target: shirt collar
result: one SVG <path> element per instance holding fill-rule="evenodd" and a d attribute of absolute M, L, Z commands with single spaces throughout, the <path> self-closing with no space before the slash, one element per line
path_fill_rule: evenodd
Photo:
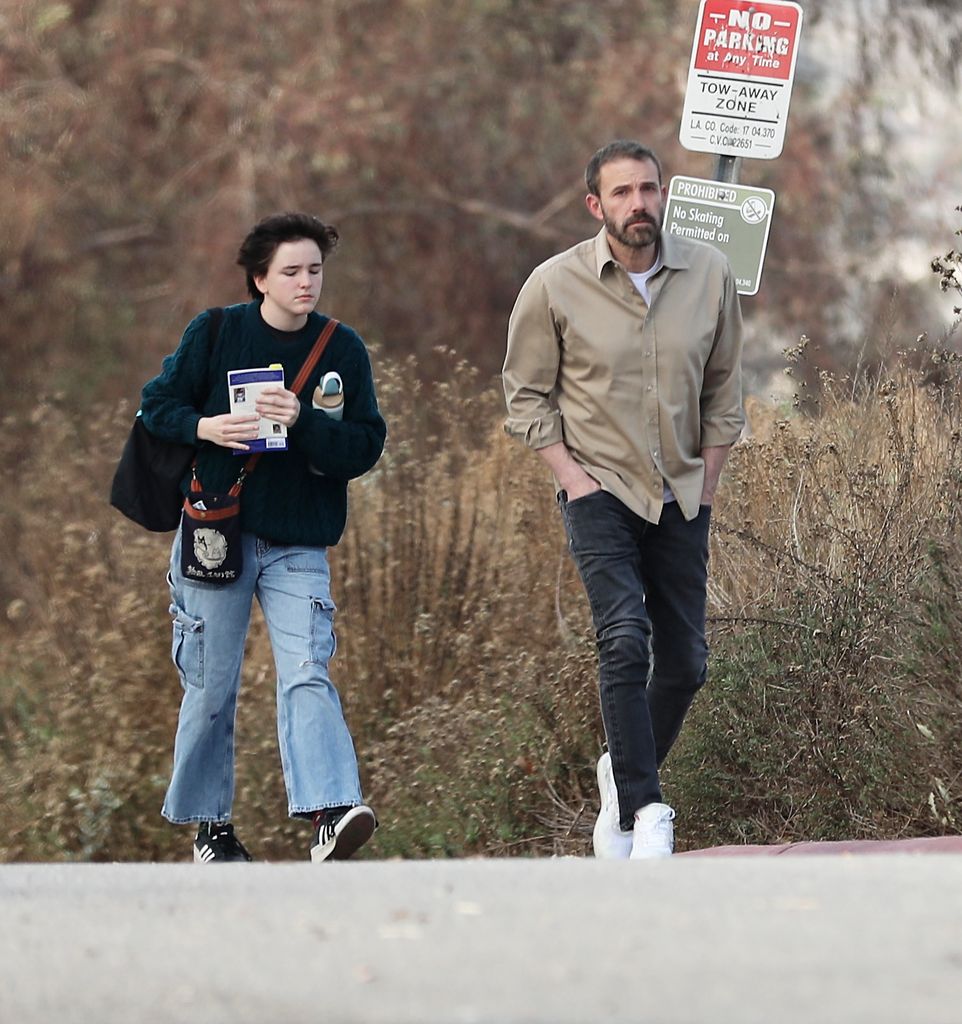
<path fill-rule="evenodd" d="M 660 248 L 660 258 L 663 266 L 672 269 L 688 269 L 689 261 L 675 237 L 662 230 Z M 606 228 L 602 227 L 595 239 L 596 269 L 599 279 L 608 264 L 617 264 L 609 245 Z"/>

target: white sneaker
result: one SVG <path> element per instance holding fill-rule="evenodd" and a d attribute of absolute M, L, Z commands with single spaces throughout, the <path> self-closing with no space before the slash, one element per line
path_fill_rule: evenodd
<path fill-rule="evenodd" d="M 652 859 L 668 857 L 672 855 L 674 842 L 673 829 L 674 810 L 668 805 L 661 803 L 652 803 L 636 812 L 630 859 Z"/>
<path fill-rule="evenodd" d="M 633 848 L 633 831 L 621 831 L 618 798 L 612 772 L 610 754 L 606 751 L 597 762 L 597 776 L 601 799 L 601 810 L 596 821 L 593 832 L 593 845 L 595 857 L 599 859 L 629 859 Z"/>

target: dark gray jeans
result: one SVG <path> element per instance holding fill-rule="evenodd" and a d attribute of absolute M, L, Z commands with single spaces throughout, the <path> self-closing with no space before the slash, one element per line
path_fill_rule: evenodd
<path fill-rule="evenodd" d="M 562 490 L 559 498 L 570 550 L 584 584 L 592 612 L 599 655 L 601 708 L 617 791 L 622 830 L 632 829 L 634 812 L 652 802 L 663 802 L 657 771 L 676 740 L 693 697 L 706 680 L 708 651 L 705 636 L 706 600 L 710 506 L 702 506 L 697 517 L 687 523 L 675 501 L 665 505 L 658 525 L 643 520 L 607 491 L 598 491 L 570 502 Z"/>

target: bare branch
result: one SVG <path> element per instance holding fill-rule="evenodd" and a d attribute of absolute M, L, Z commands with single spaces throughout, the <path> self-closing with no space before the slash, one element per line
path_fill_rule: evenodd
<path fill-rule="evenodd" d="M 429 187 L 430 194 L 436 199 L 447 203 L 469 214 L 490 219 L 520 231 L 553 241 L 568 244 L 572 241 L 570 232 L 548 226 L 544 221 L 569 201 L 571 190 L 567 189 L 556 197 L 534 214 L 516 212 L 479 199 L 471 199 L 455 196 L 438 184 Z"/>

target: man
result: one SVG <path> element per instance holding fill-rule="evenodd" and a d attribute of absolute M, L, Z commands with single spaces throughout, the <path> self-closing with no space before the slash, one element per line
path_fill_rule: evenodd
<path fill-rule="evenodd" d="M 508 413 L 506 431 L 537 451 L 554 475 L 569 547 L 588 594 L 599 652 L 601 708 L 608 748 L 597 765 L 602 807 L 592 836 L 596 858 L 645 859 L 672 854 L 674 811 L 663 801 L 658 772 L 708 671 L 705 623 L 710 508 L 725 459 L 743 426 L 740 371 L 741 317 L 734 279 L 726 258 L 711 246 L 661 233 L 667 191 L 656 154 L 636 142 L 618 139 L 595 153 L 586 170 L 588 211 L 604 225 L 596 235 L 538 266 L 521 290 L 510 319 L 503 377 Z"/>

